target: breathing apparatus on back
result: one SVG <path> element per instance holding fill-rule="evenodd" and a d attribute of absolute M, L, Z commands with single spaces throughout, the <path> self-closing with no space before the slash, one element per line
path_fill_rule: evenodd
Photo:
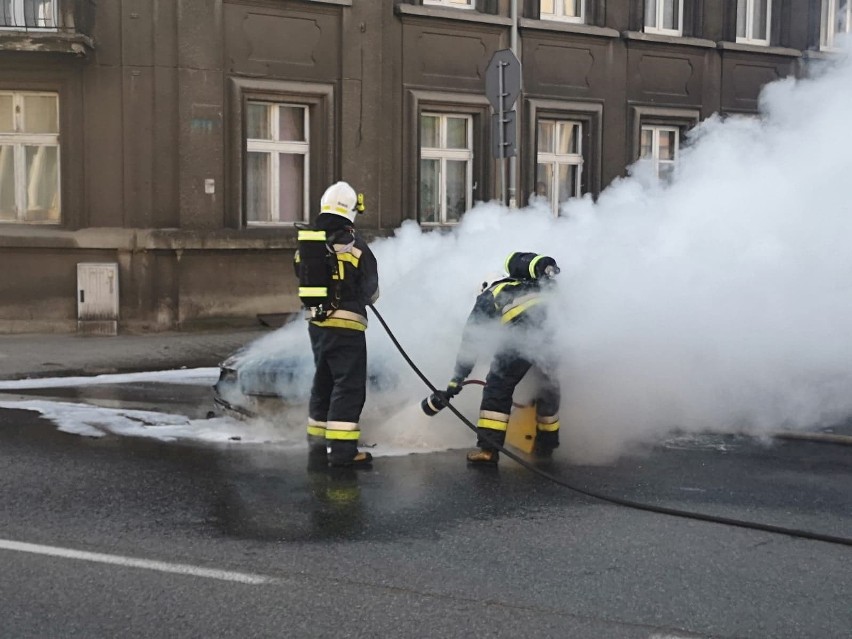
<path fill-rule="evenodd" d="M 323 320 L 339 308 L 342 282 L 345 276 L 345 269 L 337 254 L 349 252 L 354 243 L 354 223 L 356 216 L 365 211 L 364 193 L 356 193 L 348 183 L 340 181 L 327 188 L 321 199 L 321 214 L 333 214 L 346 219 L 348 223 L 333 232 L 298 223 L 298 247 L 295 257 L 299 279 L 299 297 L 304 307 L 310 311 L 310 319 Z"/>
<path fill-rule="evenodd" d="M 505 264 L 505 268 L 511 278 L 522 280 L 547 281 L 554 279 L 560 272 L 555 259 L 549 256 L 528 252 L 513 252 L 507 258 Z"/>

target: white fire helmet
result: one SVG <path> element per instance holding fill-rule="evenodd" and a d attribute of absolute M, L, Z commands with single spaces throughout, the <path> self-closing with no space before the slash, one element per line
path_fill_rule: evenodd
<path fill-rule="evenodd" d="M 355 191 L 347 182 L 339 181 L 327 188 L 321 199 L 321 212 L 326 213 L 332 213 L 346 217 L 349 221 L 354 223 L 356 215 L 361 211 L 359 205 L 359 198 Z"/>

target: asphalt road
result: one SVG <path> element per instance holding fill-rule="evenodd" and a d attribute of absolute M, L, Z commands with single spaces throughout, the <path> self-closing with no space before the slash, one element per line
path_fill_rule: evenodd
<path fill-rule="evenodd" d="M 505 459 L 497 470 L 466 469 L 462 451 L 379 459 L 372 471 L 338 472 L 313 467 L 305 452 L 253 445 L 203 446 L 111 437 L 92 439 L 57 432 L 54 425 L 29 412 L 0 409 L 0 571 L 0 637 L 563 637 L 671 639 L 676 637 L 845 638 L 852 637 L 852 547 L 649 513 L 604 503 L 549 483 Z M 743 438 L 709 437 L 698 441 L 654 449 L 607 467 L 570 466 L 557 456 L 546 469 L 582 488 L 649 503 L 852 538 L 852 451 L 849 447 L 778 440 L 767 445 Z M 171 413 L 184 397 L 187 411 L 198 410 L 206 389 L 173 391 L 152 385 L 120 398 L 130 404 L 166 403 Z"/>

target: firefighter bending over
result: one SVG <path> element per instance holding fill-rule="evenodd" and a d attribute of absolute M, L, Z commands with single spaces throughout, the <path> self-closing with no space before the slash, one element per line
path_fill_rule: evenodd
<path fill-rule="evenodd" d="M 331 466 L 369 466 L 372 460 L 370 453 L 358 451 L 359 421 L 366 397 L 367 367 L 366 331 L 367 326 L 366 305 L 375 302 L 379 295 L 377 264 L 376 259 L 364 240 L 355 232 L 354 223 L 356 215 L 364 211 L 363 195 L 357 194 L 347 182 L 337 182 L 327 189 L 321 199 L 321 212 L 312 227 L 301 227 L 298 234 L 299 246 L 295 259 L 296 272 L 299 278 L 299 296 L 307 310 L 308 328 L 316 369 L 311 390 L 307 434 L 311 455 L 327 456 Z"/>
<path fill-rule="evenodd" d="M 559 444 L 559 417 L 560 390 L 556 374 L 556 367 L 551 355 L 552 343 L 547 334 L 546 319 L 549 290 L 559 269 L 553 258 L 533 253 L 514 252 L 506 259 L 506 270 L 510 276 L 485 283 L 465 326 L 453 376 L 446 390 L 438 393 L 437 403 L 444 403 L 461 391 L 463 383 L 472 371 L 477 359 L 477 334 L 487 323 L 501 322 L 499 345 L 491 362 L 484 389 L 477 426 L 477 449 L 467 454 L 467 460 L 472 464 L 494 464 L 500 457 L 494 444 L 504 445 L 515 387 L 532 367 L 537 368 L 542 379 L 535 398 L 536 413 L 536 437 L 533 451 L 536 456 L 549 457 Z"/>

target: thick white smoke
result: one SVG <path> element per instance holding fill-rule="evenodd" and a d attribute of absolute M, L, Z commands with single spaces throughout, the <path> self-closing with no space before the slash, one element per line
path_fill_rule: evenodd
<path fill-rule="evenodd" d="M 382 295 L 377 306 L 409 353 L 439 388 L 450 379 L 463 325 L 484 277 L 501 268 L 509 251 L 534 251 L 554 256 L 562 269 L 553 312 L 557 331 L 552 350 L 561 356 L 563 446 L 559 454 L 584 463 L 610 459 L 634 444 L 652 441 L 674 430 L 764 432 L 775 429 L 812 428 L 852 414 L 852 250 L 852 125 L 852 64 L 844 56 L 802 80 L 788 79 L 767 86 L 761 98 L 761 118 L 711 118 L 692 131 L 671 184 L 659 184 L 640 162 L 627 177 L 609 186 L 595 203 L 589 197 L 567 203 L 558 219 L 535 205 L 513 212 L 491 203 L 476 206 L 452 232 L 424 232 L 413 222 L 404 223 L 394 236 L 371 245 L 379 261 Z M 415 441 L 454 446 L 473 443 L 473 435 L 445 411 L 429 421 L 413 407 L 428 391 L 408 368 L 374 319 L 368 337 L 372 369 L 393 370 L 399 377 L 394 391 L 370 394 L 363 426 L 366 439 L 407 445 Z M 300 321 L 260 341 L 257 352 L 307 350 L 307 329 Z M 475 422 L 480 390 L 470 386 L 460 397 L 460 405 Z M 482 362 L 472 376 L 482 379 L 488 362 Z"/>

